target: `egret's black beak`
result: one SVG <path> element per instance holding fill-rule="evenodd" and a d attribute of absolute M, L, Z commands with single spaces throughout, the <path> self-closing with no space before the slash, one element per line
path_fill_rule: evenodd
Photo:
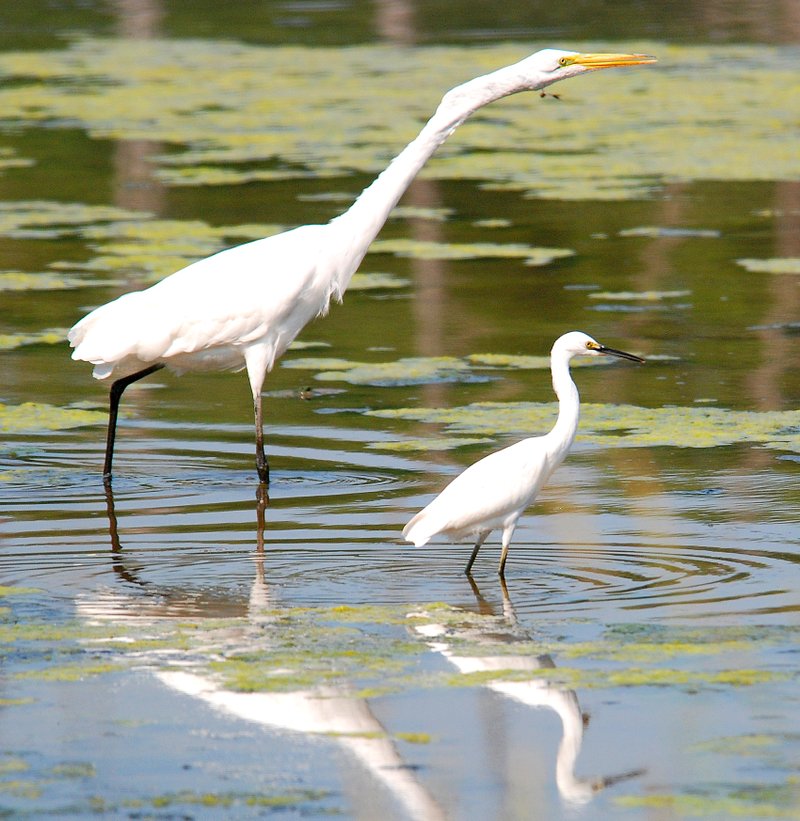
<path fill-rule="evenodd" d="M 602 345 L 600 345 L 597 349 L 599 353 L 613 356 L 625 359 L 639 363 L 643 363 L 647 360 L 636 355 Z"/>

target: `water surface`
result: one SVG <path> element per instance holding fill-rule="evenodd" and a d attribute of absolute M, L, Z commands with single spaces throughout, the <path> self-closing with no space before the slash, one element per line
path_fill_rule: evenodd
<path fill-rule="evenodd" d="M 331 814 L 352 818 L 495 818 L 796 817 L 800 803 L 796 781 L 798 367 L 800 168 L 790 135 L 796 115 L 797 31 L 778 4 L 757 4 L 747 21 L 703 3 L 657 20 L 640 13 L 608 32 L 560 15 L 538 29 L 518 3 L 490 22 L 466 4 L 361 4 L 284 4 L 245 20 L 196 5 L 191 18 L 169 5 L 85 6 L 46 30 L 23 9 L 12 11 L 0 54 L 0 108 L 0 368 L 0 534 L 0 813 L 24 816 L 194 817 Z M 101 482 L 106 394 L 83 364 L 70 362 L 65 330 L 89 309 L 225 246 L 338 214 L 417 130 L 447 86 L 552 44 L 657 53 L 659 65 L 576 80 L 558 89 L 562 100 L 525 95 L 497 104 L 463 126 L 426 168 L 380 236 L 343 304 L 307 328 L 266 382 L 265 404 L 272 480 L 267 501 L 256 494 L 249 389 L 244 374 L 155 375 L 125 393 L 112 492 Z M 649 360 L 573 369 L 586 407 L 577 444 L 517 529 L 503 586 L 496 576 L 497 540 L 483 547 L 472 583 L 461 573 L 471 546 L 403 544 L 401 528 L 457 472 L 492 449 L 550 428 L 555 414 L 545 356 L 557 335 L 576 328 Z M 460 23 L 443 31 L 439 8 Z"/>

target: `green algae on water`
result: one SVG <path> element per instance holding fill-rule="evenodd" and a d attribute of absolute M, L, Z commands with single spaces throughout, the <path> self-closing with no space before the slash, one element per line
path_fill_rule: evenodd
<path fill-rule="evenodd" d="M 389 273 L 371 272 L 357 272 L 353 276 L 348 287 L 348 291 L 392 290 L 404 288 L 410 284 L 410 280 Z"/>
<path fill-rule="evenodd" d="M 394 452 L 445 451 L 461 447 L 490 443 L 492 439 L 485 437 L 431 437 L 415 439 L 408 438 L 378 441 L 369 443 L 367 447 L 371 449 L 382 450 Z"/>
<path fill-rule="evenodd" d="M 187 790 L 155 796 L 142 800 L 121 802 L 124 807 L 139 808 L 143 805 L 148 805 L 157 810 L 176 808 L 183 806 L 204 808 L 210 810 L 240 807 L 273 809 L 279 811 L 309 803 L 321 801 L 329 796 L 327 792 L 309 789 L 293 791 L 284 793 L 212 792 L 205 793 Z M 324 812 L 321 808 L 314 808 L 313 813 Z"/>
<path fill-rule="evenodd" d="M 339 48 L 247 45 L 230 41 L 100 38 L 81 37 L 65 48 L 0 54 L 0 101 L 6 122 L 26 127 L 40 122 L 59 128 L 81 128 L 94 140 L 146 140 L 166 146 L 152 161 L 163 184 L 236 184 L 262 179 L 341 177 L 378 174 L 434 110 L 446 88 L 515 61 L 531 52 L 529 43 L 423 46 L 404 51 L 385 44 Z M 446 143 L 421 173 L 437 179 L 469 179 L 487 187 L 522 191 L 526 197 L 602 200 L 647 197 L 664 185 L 699 180 L 795 180 L 800 178 L 800 158 L 791 139 L 800 87 L 793 48 L 755 44 L 686 45 L 636 43 L 628 49 L 653 51 L 667 70 L 647 69 L 616 73 L 613 80 L 588 76 L 570 85 L 570 105 L 550 105 L 528 93 L 494 104 L 502 117 L 475 118 Z M 18 161 L 5 149 L 0 160 Z M 642 99 L 657 100 L 659 104 L 642 107 Z M 536 114 L 536 133 L 530 130 L 532 112 Z"/>
<path fill-rule="evenodd" d="M 620 237 L 676 238 L 685 238 L 689 237 L 706 238 L 716 238 L 720 237 L 720 232 L 713 229 L 698 229 L 674 227 L 644 226 L 632 228 L 618 231 Z"/>
<path fill-rule="evenodd" d="M 88 678 L 120 671 L 125 668 L 120 664 L 108 662 L 102 663 L 88 663 L 53 665 L 38 669 L 31 669 L 15 673 L 13 677 L 18 680 L 32 680 L 48 682 L 78 682 Z"/>
<path fill-rule="evenodd" d="M 643 795 L 615 796 L 614 804 L 628 810 L 647 810 L 660 815 L 667 812 L 669 818 L 773 819 L 797 819 L 797 807 L 800 803 L 800 782 L 792 775 L 781 782 L 745 783 L 734 785 L 716 785 L 704 789 L 700 787 L 691 793 L 650 793 Z"/>
<path fill-rule="evenodd" d="M 14 271 L 0 271 L 0 292 L 9 291 L 46 291 L 65 290 L 86 287 L 97 283 L 72 276 L 46 272 L 31 273 Z"/>
<path fill-rule="evenodd" d="M 428 732 L 397 732 L 393 734 L 395 738 L 411 744 L 421 744 L 423 745 L 432 743 L 433 737 Z"/>
<path fill-rule="evenodd" d="M 800 424 L 800 411 L 738 411 L 706 406 L 649 408 L 627 405 L 583 403 L 581 407 L 581 422 L 577 440 L 594 445 L 621 447 L 651 447 L 662 446 L 708 448 L 740 443 L 794 451 L 798 446 L 797 428 Z M 528 436 L 546 432 L 552 426 L 557 414 L 557 405 L 526 402 L 483 402 L 452 408 L 405 408 L 370 410 L 364 413 L 380 418 L 397 419 L 443 425 L 447 431 L 458 435 L 493 436 L 515 434 Z"/>
<path fill-rule="evenodd" d="M 759 273 L 782 274 L 800 274 L 800 258 L 784 258 L 762 259 L 753 259 L 743 258 L 735 260 L 737 264 L 743 267 L 750 272 Z"/>
<path fill-rule="evenodd" d="M 107 424 L 107 415 L 103 412 L 74 408 L 53 406 L 45 403 L 26 402 L 19 405 L 7 405 L 0 402 L 0 432 L 8 434 L 33 433 L 40 433 L 101 424 Z"/>
<path fill-rule="evenodd" d="M 47 200 L 25 200 L 27 201 L 0 202 L 0 236 L 18 239 L 53 239 L 80 234 L 91 226 L 119 221 L 146 220 L 151 216 L 145 212 L 137 212 L 117 207 L 104 205 L 90 205 L 82 203 L 69 203 Z"/>
<path fill-rule="evenodd" d="M 67 338 L 67 329 L 54 328 L 56 329 L 47 329 L 32 333 L 24 333 L 0 334 L 0 351 L 11 350 L 24 346 L 41 344 L 48 345 L 59 344 L 65 342 Z"/>
<path fill-rule="evenodd" d="M 624 301 L 659 302 L 665 300 L 685 297 L 691 295 L 691 291 L 686 290 L 658 291 L 649 291 L 635 292 L 629 291 L 619 292 L 597 291 L 588 294 L 589 299 L 609 301 Z"/>
<path fill-rule="evenodd" d="M 520 259 L 528 266 L 544 266 L 557 259 L 573 256 L 575 252 L 569 249 L 549 248 L 542 248 L 521 244 L 481 243 L 447 243 L 406 239 L 374 240 L 368 252 L 376 254 L 387 253 L 402 257 L 427 260 L 464 260 L 488 258 Z"/>
<path fill-rule="evenodd" d="M 338 359 L 310 358 L 287 360 L 282 363 L 283 367 L 316 370 L 321 371 L 314 376 L 321 381 L 343 381 L 358 385 L 392 386 L 411 385 L 442 382 L 477 381 L 481 378 L 474 373 L 466 362 L 454 357 L 415 357 L 403 358 L 392 362 L 370 363 Z"/>
<path fill-rule="evenodd" d="M 41 592 L 39 589 L 30 587 L 9 585 L 0 585 L 0 598 L 11 596 L 28 596 L 37 594 Z"/>

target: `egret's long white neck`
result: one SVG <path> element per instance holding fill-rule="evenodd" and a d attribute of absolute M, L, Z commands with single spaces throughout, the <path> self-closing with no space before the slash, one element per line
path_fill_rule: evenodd
<path fill-rule="evenodd" d="M 551 353 L 551 370 L 553 387 L 559 401 L 559 413 L 555 426 L 547 436 L 555 443 L 555 450 L 559 459 L 563 457 L 572 445 L 577 431 L 580 413 L 580 403 L 578 390 L 570 375 L 569 367 L 570 355 L 563 351 L 555 350 Z"/>
<path fill-rule="evenodd" d="M 512 65 L 469 81 L 446 93 L 436 111 L 418 135 L 360 195 L 348 211 L 331 221 L 330 226 L 336 229 L 335 242 L 346 243 L 347 270 L 339 271 L 340 291 L 344 291 L 352 275 L 362 260 L 369 246 L 383 226 L 391 211 L 429 158 L 457 127 L 479 108 L 502 97 L 533 86 L 524 80 L 520 70 Z"/>

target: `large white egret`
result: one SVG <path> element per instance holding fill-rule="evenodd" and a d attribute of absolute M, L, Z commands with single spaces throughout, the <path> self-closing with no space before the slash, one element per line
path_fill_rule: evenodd
<path fill-rule="evenodd" d="M 559 401 L 559 409 L 556 425 L 544 436 L 528 438 L 487 456 L 472 465 L 457 477 L 430 503 L 410 520 L 403 531 L 403 537 L 417 546 L 425 545 L 433 536 L 440 534 L 455 540 L 474 537 L 475 545 L 464 572 L 469 575 L 480 548 L 490 533 L 495 529 L 502 528 L 502 548 L 498 573 L 503 577 L 510 542 L 520 516 L 532 502 L 555 468 L 563 461 L 575 438 L 579 420 L 580 403 L 578 391 L 570 375 L 569 364 L 572 357 L 580 355 L 609 355 L 641 363 L 645 361 L 641 357 L 602 345 L 585 333 L 574 331 L 558 337 L 551 350 L 551 370 L 553 387 Z"/>
<path fill-rule="evenodd" d="M 269 482 L 268 462 L 264 452 L 261 389 L 266 374 L 304 326 L 313 318 L 326 313 L 332 298 L 340 301 L 353 275 L 390 212 L 426 161 L 453 131 L 477 109 L 503 97 L 526 90 L 540 90 L 560 80 L 593 70 L 655 62 L 654 58 L 641 54 L 589 53 L 544 49 L 514 64 L 469 81 L 446 92 L 435 113 L 421 131 L 344 213 L 324 225 L 305 225 L 283 233 L 228 249 L 184 268 L 147 289 L 126 294 L 94 310 L 68 332 L 74 359 L 93 363 L 95 379 L 115 377 L 110 390 L 109 420 L 103 478 L 110 480 L 118 409 L 125 387 L 165 366 L 176 373 L 197 370 L 247 370 L 254 403 L 257 471 L 261 482 Z"/>

